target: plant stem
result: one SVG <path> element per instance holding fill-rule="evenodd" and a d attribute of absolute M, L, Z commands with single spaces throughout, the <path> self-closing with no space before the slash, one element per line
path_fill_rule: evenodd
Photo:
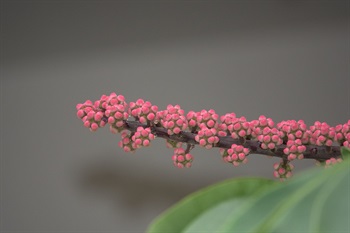
<path fill-rule="evenodd" d="M 245 147 L 250 149 L 250 154 L 259 154 L 282 158 L 287 160 L 287 155 L 285 155 L 283 151 L 287 146 L 284 144 L 277 146 L 275 150 L 261 149 L 259 141 L 251 140 L 246 140 L 234 139 L 229 136 L 219 137 L 219 142 L 212 147 L 225 148 L 230 148 L 232 144 L 242 145 Z M 158 137 L 166 139 L 170 139 L 174 141 L 182 142 L 190 144 L 199 144 L 195 139 L 196 133 L 183 131 L 178 134 L 168 135 L 167 131 L 164 127 L 150 126 L 144 125 L 137 121 L 131 121 L 127 120 L 125 123 L 125 129 L 126 129 L 132 132 L 136 131 L 138 127 L 150 127 L 153 133 Z M 326 146 L 306 145 L 306 150 L 303 154 L 305 159 L 314 159 L 320 161 L 324 161 L 331 158 L 337 158 L 341 157 L 340 146 Z"/>

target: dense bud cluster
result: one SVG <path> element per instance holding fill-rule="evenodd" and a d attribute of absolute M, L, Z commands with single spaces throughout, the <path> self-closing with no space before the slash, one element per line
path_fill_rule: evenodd
<path fill-rule="evenodd" d="M 270 118 L 266 118 L 265 116 L 261 115 L 258 120 L 253 120 L 251 123 L 252 132 L 252 136 L 261 142 L 261 148 L 264 149 L 268 149 L 272 150 L 276 148 L 276 146 L 281 145 L 283 142 L 282 138 L 283 134 L 276 128 L 274 128 L 274 123 L 272 119 Z"/>
<path fill-rule="evenodd" d="M 122 140 L 118 142 L 119 147 L 120 147 L 126 152 L 131 152 L 135 151 L 136 148 L 133 147 L 133 142 L 131 138 L 131 134 L 128 133 L 128 131 L 123 131 L 121 134 Z"/>
<path fill-rule="evenodd" d="M 285 180 L 283 179 L 290 178 L 292 175 L 292 171 L 294 168 L 295 167 L 291 164 L 289 163 L 285 163 L 283 160 L 279 163 L 275 163 L 273 167 L 274 167 L 274 173 L 273 173 L 275 177 L 280 179 L 281 180 Z"/>
<path fill-rule="evenodd" d="M 334 138 L 333 139 L 340 144 L 342 144 L 342 142 L 344 138 L 343 131 L 342 133 L 343 129 L 343 125 L 341 124 L 340 124 L 336 126 L 331 129 L 335 132 Z"/>
<path fill-rule="evenodd" d="M 285 147 L 284 152 L 288 157 L 286 158 L 290 161 L 294 160 L 295 159 L 302 159 L 304 158 L 303 153 L 306 149 L 305 145 L 302 145 L 302 143 L 301 139 L 298 139 L 294 140 L 288 140 L 287 144 L 286 145 L 286 149 Z"/>
<path fill-rule="evenodd" d="M 346 139 L 343 143 L 342 145 L 345 147 L 350 148 L 350 133 L 347 133 L 346 135 Z"/>
<path fill-rule="evenodd" d="M 326 122 L 321 122 L 317 121 L 313 124 L 315 125 L 310 126 L 310 127 L 308 131 L 310 143 L 316 145 L 320 146 L 327 145 L 325 146 L 330 146 L 333 144 L 333 140 L 335 136 L 335 130 L 329 126 Z"/>
<path fill-rule="evenodd" d="M 206 148 L 207 149 L 211 149 L 215 144 L 219 142 L 219 139 L 217 135 L 217 130 L 214 128 L 209 128 L 203 127 L 202 129 L 198 131 L 197 136 L 196 134 L 195 139 L 199 144 L 199 145 Z"/>
<path fill-rule="evenodd" d="M 180 168 L 184 168 L 184 167 L 188 168 L 192 166 L 193 157 L 191 154 L 187 153 L 186 152 L 183 148 L 176 148 L 172 157 L 173 162 L 176 167 Z"/>
<path fill-rule="evenodd" d="M 220 117 L 221 122 L 222 122 L 219 126 L 220 130 L 221 130 L 229 134 L 232 138 L 236 139 L 240 137 L 243 138 L 248 136 L 251 135 L 252 129 L 251 124 L 247 121 L 245 117 L 243 117 L 237 118 L 235 113 L 228 113 Z"/>
<path fill-rule="evenodd" d="M 151 141 L 154 140 L 155 136 L 151 133 L 151 129 L 149 128 L 138 127 L 136 132 L 133 134 L 131 138 L 133 142 L 132 146 L 136 149 L 136 148 L 140 148 L 143 146 L 147 147 L 148 146 L 149 146 Z"/>
<path fill-rule="evenodd" d="M 157 106 L 140 98 L 135 102 L 126 103 L 124 96 L 112 93 L 108 95 L 102 95 L 100 99 L 94 102 L 88 100 L 76 106 L 78 118 L 82 119 L 84 126 L 94 131 L 108 123 L 112 133 L 121 133 L 121 140 L 118 145 L 126 152 L 133 152 L 139 148 L 149 146 L 151 141 L 157 136 L 165 138 L 167 147 L 174 149 L 173 161 L 176 167 L 191 167 L 193 158 L 188 152 L 197 144 L 208 149 L 215 147 L 220 147 L 220 153 L 224 161 L 237 166 L 242 163 L 246 163 L 249 153 L 257 153 L 270 155 L 282 158 L 282 162 L 274 165 L 274 176 L 281 179 L 290 178 L 293 167 L 289 162 L 296 159 L 311 158 L 324 163 L 326 167 L 341 161 L 339 145 L 350 148 L 350 120 L 346 123 L 331 127 L 326 123 L 317 121 L 308 128 L 302 120 L 297 121 L 293 120 L 281 121 L 275 125 L 272 119 L 262 115 L 257 120 L 247 121 L 245 117 L 238 117 L 232 112 L 220 116 L 213 110 L 189 111 L 186 115 L 179 105 L 168 105 L 166 109 L 159 111 Z M 321 151 L 334 154 L 323 154 L 319 157 L 317 146 Z M 188 147 L 185 151 L 182 147 L 184 142 Z M 127 120 L 130 115 L 135 121 Z M 337 142 L 339 146 L 334 145 Z"/>
<path fill-rule="evenodd" d="M 296 121 L 294 120 L 286 120 L 288 121 L 283 121 L 277 124 L 277 128 L 279 131 L 280 129 L 281 135 L 284 141 L 291 140 L 301 139 L 302 143 L 307 143 L 308 141 L 308 136 L 306 133 L 307 127 L 303 120 Z"/>
<path fill-rule="evenodd" d="M 184 109 L 183 111 L 179 105 L 172 106 L 174 105 L 168 105 L 166 110 L 158 112 L 157 117 L 160 121 L 162 126 L 166 129 L 169 135 L 175 134 L 179 134 L 182 131 L 186 130 L 188 126 L 188 123 L 184 114 Z"/>
<path fill-rule="evenodd" d="M 124 149 L 125 152 L 131 152 L 143 146 L 145 147 L 149 146 L 151 141 L 154 140 L 155 136 L 151 133 L 151 129 L 149 128 L 138 127 L 136 132 L 130 134 L 126 131 L 123 131 L 121 135 L 123 139 L 119 142 L 119 146 Z"/>
<path fill-rule="evenodd" d="M 196 126 L 200 129 L 207 128 L 211 129 L 212 128 L 217 128 L 219 116 L 215 112 L 213 109 L 208 110 L 210 111 L 204 110 L 203 110 L 199 112 L 190 111 L 187 115 L 187 120 L 192 123 L 189 125 L 193 128 L 197 127 Z"/>
<path fill-rule="evenodd" d="M 338 159 L 334 158 L 329 158 L 331 159 L 326 160 L 324 165 L 326 169 L 327 168 L 334 166 L 332 165 L 339 163 L 343 161 L 341 158 L 336 158 Z"/>
<path fill-rule="evenodd" d="M 123 130 L 124 122 L 128 117 L 127 108 L 127 104 L 125 101 L 124 96 L 120 95 L 115 95 L 117 94 L 113 93 L 108 97 L 106 96 L 102 96 L 99 105 L 103 107 L 105 109 L 104 113 L 108 120 L 107 120 L 110 125 L 110 131 L 114 133 L 119 132 Z"/>
<path fill-rule="evenodd" d="M 77 110 L 77 116 L 83 120 L 84 126 L 88 128 L 92 131 L 96 131 L 99 127 L 101 127 L 105 126 L 106 122 L 104 121 L 103 120 L 104 113 L 96 108 L 89 99 L 82 104 L 79 104 L 76 106 Z"/>
<path fill-rule="evenodd" d="M 227 149 L 220 148 L 220 154 L 221 154 L 224 161 L 230 163 L 231 163 L 235 166 L 237 166 L 241 164 L 241 163 L 245 163 L 247 162 L 247 158 L 246 158 L 249 153 L 249 149 L 237 144 L 232 144 L 231 148 Z"/>
<path fill-rule="evenodd" d="M 339 144 L 344 146 L 350 148 L 350 119 L 348 122 L 342 125 L 338 125 L 334 128 L 335 134 L 335 139 Z"/>
<path fill-rule="evenodd" d="M 256 138 L 263 133 L 261 132 L 266 128 L 272 129 L 274 127 L 274 123 L 272 119 L 270 118 L 266 118 L 266 116 L 262 115 L 256 120 L 252 120 L 250 123 L 252 130 L 252 135 L 255 139 Z"/>
<path fill-rule="evenodd" d="M 129 105 L 129 114 L 140 121 L 140 123 L 144 124 L 148 124 L 150 122 L 154 122 L 156 119 L 156 115 L 158 111 L 158 107 L 156 105 L 152 105 L 149 101 L 144 101 L 143 99 L 139 99 L 135 102 L 130 102 Z"/>
<path fill-rule="evenodd" d="M 193 132 L 197 131 L 198 127 L 197 117 L 197 113 L 193 111 L 189 111 L 186 116 L 187 122 L 188 120 L 188 125 L 189 129 Z"/>
<path fill-rule="evenodd" d="M 270 129 L 269 127 L 265 127 L 261 132 L 261 134 L 257 136 L 258 142 L 259 140 L 262 144 L 261 143 L 261 148 L 266 149 L 268 149 L 272 150 L 276 148 L 276 146 L 281 145 L 283 141 L 282 140 L 280 134 L 280 132 L 275 128 Z"/>

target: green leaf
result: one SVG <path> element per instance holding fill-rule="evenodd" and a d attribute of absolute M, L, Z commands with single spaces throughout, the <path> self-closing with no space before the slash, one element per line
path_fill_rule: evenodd
<path fill-rule="evenodd" d="M 226 216 L 231 213 L 237 210 L 238 208 L 246 199 L 261 192 L 269 186 L 278 183 L 270 180 L 259 178 L 241 178 L 239 179 L 231 179 L 208 187 L 192 194 L 187 197 L 158 217 L 150 226 L 147 232 L 150 233 L 170 233 L 193 232 L 198 228 L 204 229 L 206 230 L 201 232 L 215 232 L 215 229 L 221 226 L 221 221 L 227 221 Z"/>
<path fill-rule="evenodd" d="M 346 147 L 342 147 L 341 149 L 341 153 L 344 159 L 350 158 L 350 149 Z"/>
<path fill-rule="evenodd" d="M 300 175 L 286 184 L 271 190 L 257 198 L 255 202 L 242 208 L 239 214 L 232 217 L 231 223 L 224 228 L 229 232 L 233 230 L 252 232 L 348 232 L 349 228 L 348 223 L 349 213 L 347 213 L 349 206 L 349 164 L 343 163 L 328 169 L 318 168 Z M 247 225 L 246 218 L 250 219 Z M 336 201 L 333 197 L 337 197 Z"/>
<path fill-rule="evenodd" d="M 148 233 L 162 232 L 167 233 L 175 232 L 180 233 L 193 233 L 218 232 L 222 233 L 241 232 L 274 232 L 278 233 L 289 232 L 349 232 L 350 206 L 350 159 L 326 169 L 322 168 L 315 168 L 300 174 L 289 181 L 281 183 L 277 183 L 262 179 L 244 179 L 230 180 L 210 187 L 189 196 L 157 218 L 149 228 Z"/>

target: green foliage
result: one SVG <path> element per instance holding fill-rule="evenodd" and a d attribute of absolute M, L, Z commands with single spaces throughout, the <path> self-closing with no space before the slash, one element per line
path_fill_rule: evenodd
<path fill-rule="evenodd" d="M 341 163 L 327 169 L 318 167 L 302 173 L 286 182 L 277 182 L 259 178 L 249 178 L 231 179 L 204 189 L 188 196 L 157 218 L 149 227 L 148 233 L 208 233 L 254 232 L 258 233 L 265 232 L 326 232 L 349 232 L 350 206 L 350 158 L 350 150 L 342 147 L 342 154 L 345 160 Z"/>
<path fill-rule="evenodd" d="M 240 179 L 231 179 L 209 187 L 192 194 L 187 197 L 171 208 L 158 218 L 151 226 L 148 231 L 153 233 L 164 232 L 168 233 L 173 232 L 190 232 L 185 228 L 189 228 L 194 224 L 198 224 L 194 221 L 201 218 L 208 221 L 202 222 L 208 227 L 212 228 L 211 224 L 215 224 L 217 217 L 221 217 L 221 214 L 216 216 L 210 216 L 211 214 L 210 210 L 217 210 L 214 212 L 221 212 L 223 215 L 236 210 L 235 206 L 238 206 L 251 196 L 260 192 L 265 188 L 269 187 L 274 182 L 270 180 L 257 178 L 242 178 Z"/>
<path fill-rule="evenodd" d="M 343 157 L 343 158 L 347 159 L 350 158 L 350 149 L 346 147 L 342 147 L 341 149 L 341 153 Z"/>

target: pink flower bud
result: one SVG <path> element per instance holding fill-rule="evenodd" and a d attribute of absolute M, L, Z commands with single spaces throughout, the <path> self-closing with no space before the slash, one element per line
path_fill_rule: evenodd
<path fill-rule="evenodd" d="M 186 154 L 185 156 L 186 160 L 190 161 L 190 160 L 194 159 L 193 158 L 191 154 Z"/>
<path fill-rule="evenodd" d="M 175 127 L 173 130 L 173 131 L 175 134 L 179 134 L 181 131 L 182 130 L 178 127 Z"/>
<path fill-rule="evenodd" d="M 199 143 L 201 146 L 205 146 L 206 144 L 206 143 L 205 139 L 200 139 Z"/>
<path fill-rule="evenodd" d="M 268 148 L 272 150 L 273 149 L 277 146 L 273 143 L 269 143 L 267 146 Z"/>
<path fill-rule="evenodd" d="M 82 118 L 85 114 L 85 112 L 84 111 L 80 109 L 80 110 L 77 111 L 77 116 L 78 118 Z"/>

